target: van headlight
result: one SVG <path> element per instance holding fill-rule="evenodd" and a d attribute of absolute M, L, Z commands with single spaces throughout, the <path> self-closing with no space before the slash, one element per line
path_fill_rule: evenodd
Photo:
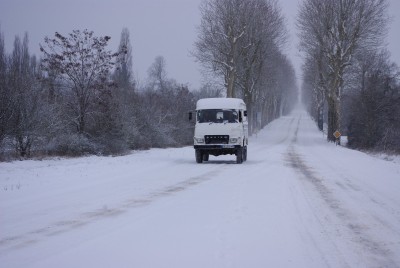
<path fill-rule="evenodd" d="M 198 143 L 204 143 L 204 138 L 198 137 L 194 137 L 195 141 Z"/>
<path fill-rule="evenodd" d="M 238 138 L 230 138 L 230 141 L 228 142 L 233 143 L 237 143 L 238 142 Z"/>

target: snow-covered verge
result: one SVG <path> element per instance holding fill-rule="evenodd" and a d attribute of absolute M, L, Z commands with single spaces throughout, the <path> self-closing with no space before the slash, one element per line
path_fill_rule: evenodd
<path fill-rule="evenodd" d="M 235 164 L 235 156 L 211 157 L 209 163 L 195 164 L 193 148 L 149 150 L 119 157 L 95 157 L 0 163 L 0 267 L 400 267 L 400 166 L 398 162 L 382 160 L 367 154 L 326 143 L 324 138 L 304 111 L 298 110 L 291 115 L 272 122 L 250 142 L 247 162 L 241 165 Z"/>
<path fill-rule="evenodd" d="M 393 154 L 379 153 L 371 153 L 371 155 L 380 159 L 382 159 L 388 161 L 393 162 L 397 164 L 400 164 L 400 156 L 398 155 Z"/>

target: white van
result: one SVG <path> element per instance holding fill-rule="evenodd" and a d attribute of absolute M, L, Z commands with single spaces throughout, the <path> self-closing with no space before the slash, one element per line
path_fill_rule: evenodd
<path fill-rule="evenodd" d="M 236 156 L 236 162 L 240 164 L 247 159 L 248 131 L 248 126 L 246 106 L 242 99 L 232 98 L 208 98 L 197 101 L 195 116 L 196 122 L 194 136 L 194 145 L 196 160 L 197 164 L 209 160 L 209 155 L 217 156 L 231 154 Z M 192 119 L 192 113 L 190 113 L 189 118 Z"/>

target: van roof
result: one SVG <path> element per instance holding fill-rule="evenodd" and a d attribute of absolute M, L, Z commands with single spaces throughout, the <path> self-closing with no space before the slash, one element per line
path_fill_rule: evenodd
<path fill-rule="evenodd" d="M 206 98 L 204 99 L 199 99 L 197 103 L 196 110 L 213 109 L 241 109 L 246 110 L 246 106 L 243 100 L 242 99 L 234 98 Z"/>

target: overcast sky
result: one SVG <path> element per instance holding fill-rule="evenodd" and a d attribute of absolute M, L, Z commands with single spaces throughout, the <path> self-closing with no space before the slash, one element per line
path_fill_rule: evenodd
<path fill-rule="evenodd" d="M 0 0 L 0 31 L 4 34 L 7 52 L 11 53 L 15 35 L 23 36 L 28 31 L 31 53 L 40 56 L 39 43 L 43 43 L 44 36 L 53 37 L 56 31 L 65 35 L 76 29 L 86 29 L 93 30 L 97 36 L 108 35 L 112 37 L 109 48 L 115 52 L 119 44 L 121 32 L 124 26 L 129 29 L 133 52 L 133 67 L 136 77 L 143 83 L 147 76 L 147 70 L 157 56 L 164 56 L 167 64 L 167 70 L 169 77 L 176 79 L 179 83 L 189 84 L 190 88 L 198 88 L 202 82 L 199 67 L 190 54 L 197 36 L 196 28 L 200 22 L 199 5 L 202 0 L 70 0 L 66 1 L 52 0 Z M 287 21 L 290 34 L 290 43 L 286 51 L 295 66 L 297 72 L 299 72 L 301 60 L 297 50 L 297 41 L 294 23 L 298 5 L 301 0 L 279 0 L 280 4 Z M 400 11 L 400 0 L 389 0 L 391 5 L 390 14 L 393 18 L 387 42 L 394 61 L 400 66 L 400 16 L 394 13 Z"/>

